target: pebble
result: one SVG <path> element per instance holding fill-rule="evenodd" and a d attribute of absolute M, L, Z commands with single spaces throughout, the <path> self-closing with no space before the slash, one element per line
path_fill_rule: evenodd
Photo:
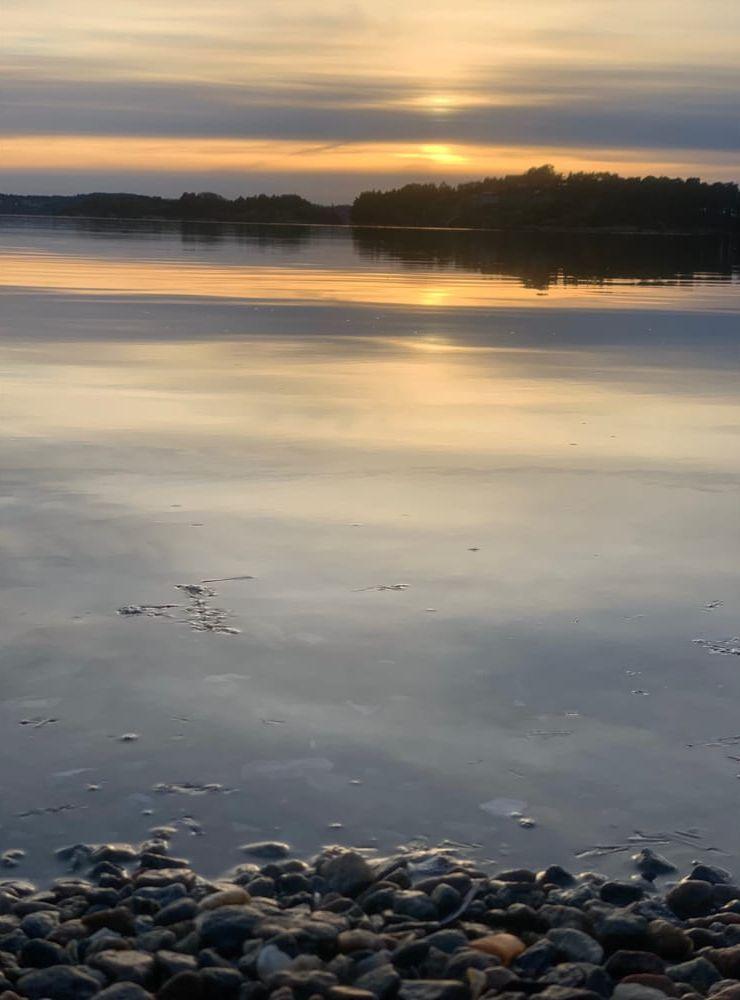
<path fill-rule="evenodd" d="M 241 852 L 260 858 L 267 860 L 275 860 L 288 857 L 290 850 L 289 845 L 285 843 L 276 841 L 260 841 L 245 844 L 240 847 Z"/>
<path fill-rule="evenodd" d="M 483 936 L 472 942 L 471 947 L 476 950 L 497 957 L 505 965 L 509 965 L 526 950 L 526 945 L 521 939 L 513 935 L 505 933 Z"/>
<path fill-rule="evenodd" d="M 281 854 L 236 867 L 229 878 L 214 882 L 192 872 L 187 861 L 165 854 L 171 829 L 160 826 L 145 845 L 72 845 L 67 856 L 83 857 L 81 874 L 56 880 L 44 891 L 21 879 L 0 883 L 0 1000 L 84 1000 L 96 996 L 108 1000 L 386 1000 L 656 1000 L 740 999 L 740 902 L 730 874 L 695 864 L 688 878 L 659 893 L 648 877 L 659 878 L 654 852 L 643 850 L 632 858 L 645 882 L 619 881 L 589 871 L 576 876 L 555 865 L 536 873 L 528 868 L 513 868 L 488 876 L 470 861 L 445 854 L 402 855 L 370 863 L 360 852 L 332 847 L 309 863 Z"/>

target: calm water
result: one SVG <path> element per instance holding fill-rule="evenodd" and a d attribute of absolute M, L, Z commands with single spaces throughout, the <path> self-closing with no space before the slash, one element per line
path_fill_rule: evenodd
<path fill-rule="evenodd" d="M 276 835 L 306 852 L 331 842 L 392 848 L 415 838 L 470 844 L 479 859 L 627 870 L 627 853 L 581 862 L 573 854 L 598 844 L 625 845 L 636 830 L 673 841 L 662 849 L 679 862 L 700 856 L 737 864 L 740 806 L 739 640 L 740 582 L 740 280 L 732 248 L 708 241 L 496 237 L 462 233 L 189 227 L 4 219 L 0 225 L 0 753 L 3 764 L 0 845 L 29 851 L 19 875 L 55 872 L 51 848 L 74 841 L 139 840 L 153 823 L 179 822 L 178 849 L 214 874 L 239 861 L 238 843 Z M 511 811 L 535 818 L 535 829 L 521 829 Z"/>

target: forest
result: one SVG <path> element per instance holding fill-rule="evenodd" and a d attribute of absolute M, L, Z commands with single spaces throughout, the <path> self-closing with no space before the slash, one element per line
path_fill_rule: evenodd
<path fill-rule="evenodd" d="M 740 191 L 736 183 L 706 183 L 697 178 L 625 177 L 605 172 L 560 174 L 549 164 L 519 174 L 487 178 L 454 186 L 448 184 L 414 183 L 388 191 L 367 190 L 356 197 L 350 217 L 355 225 L 524 229 L 529 228 L 672 232 L 705 231 L 736 231 L 740 225 Z"/>

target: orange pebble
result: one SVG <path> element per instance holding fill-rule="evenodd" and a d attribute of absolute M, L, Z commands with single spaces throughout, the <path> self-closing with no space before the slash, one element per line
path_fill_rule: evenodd
<path fill-rule="evenodd" d="M 506 967 L 526 949 L 525 943 L 514 935 L 506 933 L 497 933 L 480 938 L 471 942 L 471 947 L 482 952 L 498 957 Z"/>

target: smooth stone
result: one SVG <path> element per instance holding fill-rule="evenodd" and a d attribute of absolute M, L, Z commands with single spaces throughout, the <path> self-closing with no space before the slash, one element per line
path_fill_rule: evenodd
<path fill-rule="evenodd" d="M 722 974 L 725 978 L 736 980 L 740 979 L 740 944 L 735 946 L 720 948 L 713 948 L 705 952 L 704 955 Z"/>
<path fill-rule="evenodd" d="M 242 977 L 238 971 L 232 968 L 218 967 L 202 969 L 199 974 L 205 1000 L 237 1000 L 243 981 Z"/>
<path fill-rule="evenodd" d="M 19 953 L 19 964 L 24 967 L 43 969 L 58 965 L 64 965 L 71 964 L 69 957 L 63 948 L 59 945 L 41 938 L 32 938 L 21 949 Z"/>
<path fill-rule="evenodd" d="M 676 983 L 667 976 L 663 974 L 637 973 L 627 976 L 622 980 L 622 984 L 637 983 L 660 991 L 666 995 L 672 997 L 676 997 L 680 994 Z"/>
<path fill-rule="evenodd" d="M 403 980 L 400 985 L 399 994 L 401 1000 L 469 1000 L 470 994 L 468 987 L 456 980 Z"/>
<path fill-rule="evenodd" d="M 164 983 L 159 989 L 156 995 L 158 1000 L 203 1000 L 203 985 L 199 972 L 184 972 L 176 975 Z"/>
<path fill-rule="evenodd" d="M 499 958 L 502 963 L 507 966 L 526 950 L 526 945 L 522 940 L 514 935 L 506 933 L 502 933 L 484 936 L 471 942 L 470 947 L 476 950 Z"/>
<path fill-rule="evenodd" d="M 91 934 L 102 928 L 109 929 L 125 935 L 134 935 L 136 930 L 134 916 L 131 911 L 124 907 L 115 907 L 117 908 L 103 910 L 85 914 L 80 919 Z"/>
<path fill-rule="evenodd" d="M 512 967 L 518 972 L 526 976 L 538 976 L 555 965 L 558 955 L 558 950 L 548 939 L 541 939 L 518 956 Z"/>
<path fill-rule="evenodd" d="M 369 971 L 358 977 L 354 984 L 357 988 L 368 991 L 374 995 L 378 1000 L 392 1000 L 397 994 L 401 978 L 391 964 L 386 964 Z"/>
<path fill-rule="evenodd" d="M 588 989 L 574 987 L 555 985 L 550 985 L 544 990 L 536 995 L 540 998 L 544 998 L 544 1000 L 601 1000 L 600 994 Z M 521 1000 L 521 994 L 509 994 L 514 1000 Z"/>
<path fill-rule="evenodd" d="M 580 962 L 582 963 L 563 963 L 550 970 L 541 978 L 541 982 L 548 984 L 589 990 L 605 997 L 610 997 L 613 987 L 613 981 L 606 971 L 600 966 L 594 964 Z"/>
<path fill-rule="evenodd" d="M 159 926 L 167 926 L 179 923 L 193 919 L 198 912 L 198 906 L 195 901 L 187 897 L 173 901 L 161 909 L 154 918 L 154 923 Z"/>
<path fill-rule="evenodd" d="M 638 973 L 645 973 L 662 974 L 665 969 L 665 961 L 653 952 L 624 950 L 618 950 L 611 955 L 605 965 L 606 970 L 613 979 L 620 980 L 626 976 Z"/>
<path fill-rule="evenodd" d="M 732 876 L 730 872 L 719 867 L 703 864 L 696 864 L 688 876 L 689 880 L 696 880 L 708 882 L 712 884 L 729 884 L 732 880 Z"/>
<path fill-rule="evenodd" d="M 694 947 L 693 943 L 684 930 L 662 919 L 657 919 L 649 922 L 646 946 L 663 958 L 674 962 L 678 962 L 692 954 Z"/>
<path fill-rule="evenodd" d="M 431 948 L 435 948 L 447 954 L 451 954 L 458 949 L 468 947 L 468 940 L 465 934 L 460 931 L 452 929 L 437 931 L 427 936 L 426 940 Z"/>
<path fill-rule="evenodd" d="M 17 983 L 22 994 L 32 1000 L 86 1000 L 98 993 L 101 987 L 100 981 L 81 967 L 63 965 L 35 971 L 22 976 Z"/>
<path fill-rule="evenodd" d="M 613 1000 L 665 1000 L 665 994 L 657 989 L 636 983 L 624 984 L 626 983 L 619 983 L 612 994 Z"/>
<path fill-rule="evenodd" d="M 276 860 L 285 858 L 289 855 L 290 851 L 289 845 L 285 843 L 276 841 L 259 841 L 245 844 L 239 848 L 240 851 L 265 860 Z"/>
<path fill-rule="evenodd" d="M 197 969 L 197 962 L 195 957 L 166 949 L 158 951 L 155 955 L 155 970 L 161 977 L 165 981 L 182 972 L 193 971 Z"/>
<path fill-rule="evenodd" d="M 55 930 L 59 923 L 59 914 L 45 911 L 38 912 L 29 914 L 23 918 L 20 924 L 20 929 L 28 938 L 46 938 Z"/>
<path fill-rule="evenodd" d="M 735 983 L 714 993 L 709 994 L 716 1000 L 740 1000 L 740 983 Z"/>
<path fill-rule="evenodd" d="M 154 958 L 149 952 L 142 952 L 131 949 L 124 950 L 104 950 L 94 955 L 88 961 L 89 966 L 100 970 L 112 981 L 132 982 L 141 985 L 147 985 L 152 975 L 154 967 Z"/>
<path fill-rule="evenodd" d="M 257 958 L 256 967 L 257 973 L 261 981 L 267 981 L 276 974 L 285 970 L 291 966 L 293 960 L 291 956 L 287 954 L 274 944 L 268 944 L 261 949 Z"/>
<path fill-rule="evenodd" d="M 228 905 L 243 905 L 251 902 L 251 898 L 248 892 L 239 886 L 233 886 L 233 887 L 213 893 L 203 898 L 199 904 L 200 911 L 213 910 Z"/>
<path fill-rule="evenodd" d="M 576 881 L 574 876 L 564 868 L 558 865 L 552 865 L 542 871 L 538 872 L 536 878 L 537 885 L 554 885 L 562 888 L 566 888 L 574 885 Z"/>
<path fill-rule="evenodd" d="M 639 873 L 645 878 L 652 881 L 659 876 L 676 872 L 677 868 L 669 860 L 653 851 L 649 848 L 645 848 L 631 857 Z"/>
<path fill-rule="evenodd" d="M 375 1000 L 375 994 L 370 991 L 356 987 L 346 986 L 332 986 L 329 990 L 327 995 L 329 1000 Z"/>
<path fill-rule="evenodd" d="M 128 861 L 138 858 L 138 851 L 131 844 L 121 843 L 111 843 L 102 845 L 94 849 L 90 855 L 90 862 L 95 863 L 103 861 L 113 862 Z"/>
<path fill-rule="evenodd" d="M 114 984 L 96 995 L 95 1000 L 151 1000 L 152 994 L 136 983 L 123 982 Z"/>
<path fill-rule="evenodd" d="M 195 920 L 202 948 L 213 947 L 226 956 L 238 955 L 244 942 L 264 918 L 263 912 L 246 905 L 244 906 L 225 906 L 202 914 Z"/>
<path fill-rule="evenodd" d="M 671 888 L 666 895 L 666 903 L 676 916 L 682 919 L 709 915 L 714 904 L 714 886 L 710 883 L 697 880 L 686 880 Z"/>
<path fill-rule="evenodd" d="M 438 912 L 436 906 L 429 896 L 422 892 L 411 890 L 400 890 L 395 895 L 393 901 L 393 909 L 395 913 L 407 916 L 422 921 L 435 921 L 438 917 Z"/>
<path fill-rule="evenodd" d="M 370 931 L 358 928 L 340 932 L 337 938 L 337 945 L 340 952 L 344 954 L 360 951 L 374 951 L 380 949 L 383 943 L 381 938 L 376 934 Z"/>
<path fill-rule="evenodd" d="M 441 883 L 432 890 L 430 897 L 437 909 L 439 916 L 443 918 L 455 912 L 460 906 L 462 898 L 459 892 L 451 886 L 445 883 Z"/>
<path fill-rule="evenodd" d="M 589 962 L 593 964 L 600 964 L 604 956 L 604 950 L 598 942 L 584 932 L 571 928 L 553 928 L 547 934 L 548 940 L 554 945 L 558 952 L 566 957 L 569 961 L 578 962 Z"/>
<path fill-rule="evenodd" d="M 600 898 L 604 901 L 617 906 L 626 906 L 641 899 L 644 894 L 643 890 L 640 886 L 633 883 L 617 881 L 608 881 L 601 886 L 600 891 Z"/>
<path fill-rule="evenodd" d="M 719 981 L 722 977 L 715 967 L 706 958 L 699 957 L 689 961 L 670 966 L 665 970 L 667 975 L 675 982 L 686 983 L 701 993 L 705 993 L 713 983 Z"/>
<path fill-rule="evenodd" d="M 536 873 L 528 869 L 518 868 L 497 873 L 492 877 L 497 881 L 517 883 L 534 883 L 536 880 Z"/>
<path fill-rule="evenodd" d="M 365 858 L 355 852 L 349 851 L 337 855 L 320 865 L 319 874 L 324 878 L 327 890 L 331 892 L 336 892 L 343 896 L 353 897 L 368 887 L 374 880 L 374 871 Z"/>

